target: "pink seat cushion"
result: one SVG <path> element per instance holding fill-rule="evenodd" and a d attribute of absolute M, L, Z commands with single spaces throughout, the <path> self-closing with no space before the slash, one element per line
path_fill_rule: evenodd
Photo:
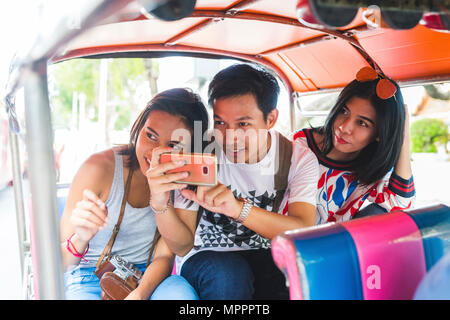
<path fill-rule="evenodd" d="M 419 230 L 413 219 L 403 212 L 396 212 L 373 217 L 352 220 L 342 224 L 348 231 L 354 240 L 360 265 L 364 299 L 369 300 L 412 299 L 416 288 L 426 272 L 426 268 L 422 238 Z"/>

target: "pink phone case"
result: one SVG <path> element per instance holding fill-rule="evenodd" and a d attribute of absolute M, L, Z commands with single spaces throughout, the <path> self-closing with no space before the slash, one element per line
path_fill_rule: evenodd
<path fill-rule="evenodd" d="M 186 162 L 186 165 L 166 172 L 170 173 L 187 171 L 191 174 L 187 178 L 174 182 L 194 185 L 209 186 L 213 186 L 217 184 L 217 165 L 216 156 L 212 154 L 188 153 L 190 154 L 163 153 L 160 158 L 161 163 L 172 162 L 182 160 Z"/>

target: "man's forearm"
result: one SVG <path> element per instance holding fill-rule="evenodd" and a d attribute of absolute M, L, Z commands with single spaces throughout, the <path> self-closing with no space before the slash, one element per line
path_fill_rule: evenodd
<path fill-rule="evenodd" d="M 253 206 L 250 211 L 246 219 L 243 221 L 243 225 L 264 237 L 268 239 L 271 239 L 280 234 L 286 231 L 296 229 L 313 226 L 315 220 L 308 217 L 312 214 L 305 214 L 305 217 L 290 215 L 283 215 L 269 211 Z M 304 203 L 303 206 L 306 206 L 305 211 L 315 211 L 315 207 L 313 205 Z"/>

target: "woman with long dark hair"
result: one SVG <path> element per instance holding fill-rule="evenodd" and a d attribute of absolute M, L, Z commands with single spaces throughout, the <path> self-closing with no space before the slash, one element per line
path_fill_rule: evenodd
<path fill-rule="evenodd" d="M 203 140 L 201 135 L 194 136 L 195 122 L 200 125 L 202 135 L 208 129 L 208 115 L 205 107 L 198 95 L 186 89 L 171 89 L 160 93 L 153 98 L 142 112 L 132 127 L 129 144 L 109 149 L 90 156 L 81 166 L 72 182 L 61 222 L 62 255 L 65 268 L 66 299 L 100 299 L 101 293 L 100 281 L 95 272 L 102 260 L 104 248 L 108 246 L 119 223 L 120 228 L 113 243 L 111 254 L 119 256 L 135 265 L 143 274 L 139 285 L 125 298 L 135 299 L 198 299 L 196 292 L 182 276 L 170 276 L 175 258 L 163 237 L 155 237 L 157 225 L 163 227 L 157 220 L 158 210 L 153 207 L 150 200 L 153 195 L 152 186 L 155 182 L 149 175 L 153 156 L 162 150 L 182 152 L 190 152 L 195 139 Z M 176 191 L 187 186 L 173 182 L 182 178 L 186 172 L 165 175 L 165 180 L 155 184 L 165 187 L 164 191 Z M 179 167 L 185 164 L 171 163 L 167 166 Z M 153 256 L 149 254 L 154 241 L 155 248 Z M 178 133 L 188 133 L 180 136 Z"/>
<path fill-rule="evenodd" d="M 415 191 L 410 162 L 409 131 L 408 113 L 398 84 L 370 67 L 365 67 L 358 72 L 357 77 L 344 88 L 322 127 L 301 130 L 294 135 L 294 139 L 304 141 L 317 156 L 320 164 L 320 178 L 318 183 L 316 224 L 335 221 L 345 221 L 351 219 L 358 211 L 366 200 L 377 204 L 388 211 L 411 208 L 415 195 Z"/>

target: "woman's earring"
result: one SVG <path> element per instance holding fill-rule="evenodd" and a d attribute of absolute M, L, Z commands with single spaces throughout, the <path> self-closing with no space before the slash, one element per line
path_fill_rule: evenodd
<path fill-rule="evenodd" d="M 379 142 L 380 140 L 378 136 L 375 140 L 377 141 L 375 142 Z"/>

